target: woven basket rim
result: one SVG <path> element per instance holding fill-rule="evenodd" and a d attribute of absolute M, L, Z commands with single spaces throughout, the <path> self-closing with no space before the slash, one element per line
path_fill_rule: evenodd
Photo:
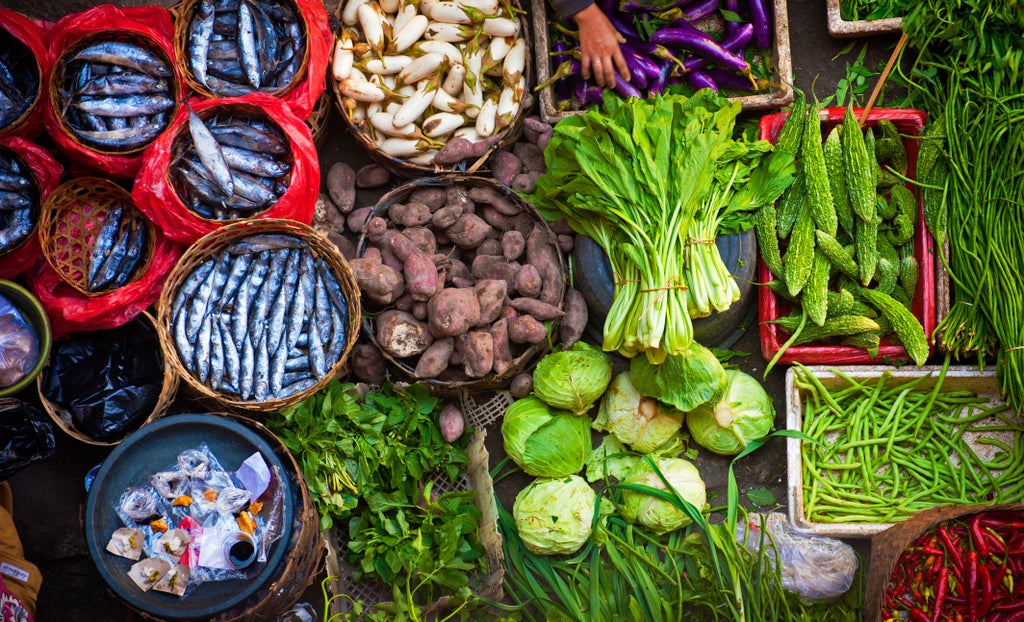
<path fill-rule="evenodd" d="M 179 78 L 175 71 L 175 59 L 170 57 L 156 39 L 143 32 L 128 30 L 112 30 L 87 34 L 77 39 L 61 51 L 54 61 L 48 80 L 48 100 L 55 120 L 62 134 L 81 148 L 105 156 L 119 156 L 128 157 L 141 155 L 143 151 L 157 139 L 158 135 L 144 145 L 130 150 L 112 151 L 89 145 L 78 138 L 71 130 L 65 121 L 64 115 L 58 113 L 63 103 L 60 95 L 68 58 L 95 40 L 137 43 L 139 39 L 145 42 L 148 51 L 157 54 L 171 72 L 169 90 L 171 97 L 176 100 L 174 106 L 170 111 L 169 119 L 173 119 L 184 100 L 177 99 L 180 91 Z"/>
<path fill-rule="evenodd" d="M 162 347 L 175 372 L 193 393 L 220 406 L 243 411 L 272 412 L 299 402 L 323 388 L 338 376 L 358 338 L 361 313 L 359 291 L 348 263 L 333 244 L 326 237 L 309 226 L 297 221 L 285 219 L 262 218 L 237 221 L 223 226 L 205 235 L 186 250 L 167 278 L 158 303 L 157 327 Z M 336 273 L 348 306 L 348 323 L 347 342 L 339 358 L 325 375 L 308 388 L 285 398 L 270 399 L 260 402 L 239 400 L 220 393 L 200 382 L 185 367 L 174 344 L 170 315 L 172 303 L 180 287 L 195 265 L 217 253 L 222 247 L 235 240 L 255 233 L 285 233 L 308 239 L 314 252 L 328 259 L 328 265 L 340 271 Z"/>
<path fill-rule="evenodd" d="M 20 129 L 26 125 L 31 117 L 35 114 L 41 104 L 44 100 L 44 89 L 48 89 L 48 82 L 45 78 L 42 65 L 37 57 L 33 52 L 32 57 L 35 64 L 37 76 L 37 87 L 32 102 L 20 116 L 6 126 L 0 129 L 0 138 L 17 135 Z M 25 43 L 8 30 L 5 31 L 17 40 L 31 52 L 32 48 Z"/>
<path fill-rule="evenodd" d="M 42 197 L 42 186 L 37 175 L 35 170 L 25 162 L 25 160 L 18 151 L 6 145 L 0 145 L 0 156 L 5 150 L 17 159 L 19 165 L 23 170 L 27 169 L 35 188 L 35 192 L 37 196 L 36 217 L 29 232 L 22 241 L 15 245 L 4 249 L 0 249 L 0 259 L 10 256 L 25 246 L 33 237 L 37 237 L 40 230 L 40 222 L 43 209 L 44 200 Z"/>
<path fill-rule="evenodd" d="M 362 325 L 364 333 L 387 361 L 402 372 L 406 380 L 425 384 L 434 392 L 442 394 L 461 390 L 472 391 L 491 390 L 505 386 L 513 377 L 527 369 L 530 363 L 548 351 L 549 347 L 547 339 L 540 343 L 530 345 L 524 352 L 514 359 L 510 368 L 500 375 L 490 374 L 482 378 L 456 381 L 443 381 L 435 378 L 418 379 L 413 376 L 414 368 L 407 363 L 390 355 L 378 343 L 368 311 L 363 318 Z M 385 211 L 393 204 L 403 199 L 417 189 L 425 187 L 447 187 L 461 184 L 487 186 L 495 189 L 519 204 L 535 222 L 542 225 L 551 242 L 555 244 L 556 236 L 532 204 L 515 194 L 511 189 L 492 178 L 454 173 L 447 173 L 436 176 L 410 180 L 383 195 L 376 204 L 363 226 L 357 244 L 357 256 L 362 256 L 367 244 L 367 224 L 371 217 Z M 556 245 L 561 273 L 566 276 L 566 259 Z M 557 306 L 563 309 L 568 285 L 566 279 Z M 393 305 L 383 305 L 379 312 L 394 309 Z"/>
<path fill-rule="evenodd" d="M 132 210 L 132 218 L 146 227 L 147 243 L 143 259 L 134 271 L 136 276 L 122 287 L 127 286 L 137 281 L 146 272 L 154 257 L 157 231 L 155 225 L 137 207 L 130 193 L 113 181 L 98 177 L 77 177 L 64 182 L 52 191 L 41 204 L 38 225 L 40 243 L 44 258 L 53 270 L 61 277 L 62 281 L 86 297 L 93 298 L 107 295 L 117 289 L 110 289 L 91 291 L 87 289 L 87 283 L 81 283 L 71 280 L 52 255 L 57 249 L 53 238 L 59 234 L 53 229 L 63 222 L 64 213 L 74 209 L 63 204 L 68 194 L 81 188 L 91 194 L 98 191 L 106 193 L 123 201 L 123 206 Z"/>
<path fill-rule="evenodd" d="M 249 102 L 235 102 L 227 103 L 219 102 L 194 112 L 205 121 L 210 116 L 225 109 L 236 110 L 254 117 L 258 115 L 261 120 L 271 123 L 276 128 L 289 144 L 289 152 L 286 156 L 291 160 L 290 163 L 294 168 L 295 156 L 291 148 L 291 141 L 289 135 L 274 118 L 257 105 Z M 162 179 L 171 189 L 181 204 L 185 206 L 193 217 L 207 223 L 218 225 L 234 223 L 260 217 L 267 212 L 276 207 L 280 197 L 274 203 L 259 211 L 244 217 L 221 220 L 210 218 L 205 218 L 196 213 L 187 205 L 179 194 L 176 186 L 171 177 L 174 166 L 169 166 Z M 167 130 L 173 132 L 170 142 L 171 159 L 173 163 L 175 153 L 179 146 L 183 136 L 187 131 L 187 121 Z M 292 180 L 292 168 L 286 175 L 289 187 Z"/>
<path fill-rule="evenodd" d="M 330 117 L 331 99 L 329 92 L 325 89 L 318 98 L 309 117 L 304 121 L 310 128 L 314 143 L 317 149 L 321 148 L 327 135 L 328 122 Z"/>
<path fill-rule="evenodd" d="M 408 178 L 439 175 L 447 173 L 456 173 L 460 168 L 459 163 L 448 168 L 437 164 L 427 165 L 416 164 L 383 153 L 371 139 L 350 118 L 346 111 L 345 102 L 347 98 L 341 93 L 338 81 L 333 78 L 329 64 L 327 77 L 336 107 L 348 131 L 374 161 L 389 169 L 394 174 Z M 516 19 L 520 26 L 520 34 L 526 41 L 526 60 L 523 74 L 527 88 L 517 113 L 510 124 L 496 133 L 500 138 L 479 158 L 464 168 L 471 173 L 477 171 L 489 158 L 492 153 L 514 143 L 522 131 L 522 127 L 532 105 L 528 103 L 530 85 L 532 81 L 533 64 L 530 58 L 532 44 L 530 28 L 519 0 L 510 0 L 512 6 L 517 10 Z M 340 2 L 335 9 L 334 16 L 341 29 L 345 28 L 341 20 L 341 15 L 346 2 Z M 339 33 L 335 32 L 333 37 L 337 39 Z"/>
<path fill-rule="evenodd" d="M 62 417 L 61 413 L 65 412 L 61 406 L 47 399 L 43 391 L 43 379 L 44 373 L 40 373 L 36 379 L 38 397 L 43 408 L 54 422 L 66 433 L 77 440 L 94 446 L 112 447 L 120 444 L 127 435 L 162 417 L 174 401 L 178 385 L 178 380 L 161 350 L 161 355 L 163 366 L 163 382 L 161 391 L 153 408 L 147 418 L 135 428 L 127 432 L 121 439 L 110 441 L 102 441 L 94 439 L 80 431 Z M 156 320 L 148 311 L 143 311 L 139 317 L 144 317 L 157 337 Z M 49 361 L 42 371 L 49 368 Z"/>
<path fill-rule="evenodd" d="M 173 5 L 170 10 L 174 20 L 174 30 L 173 47 L 184 80 L 191 90 L 205 98 L 210 99 L 224 97 L 215 94 L 207 87 L 199 82 L 193 75 L 187 52 L 188 28 L 193 16 L 194 6 L 203 0 L 182 0 Z M 305 40 L 303 56 L 295 75 L 290 82 L 276 91 L 268 92 L 257 90 L 252 92 L 260 92 L 277 97 L 283 97 L 290 93 L 307 78 L 310 54 L 310 41 L 311 37 L 307 22 L 298 4 L 293 0 L 279 0 L 288 4 L 295 14 Z"/>

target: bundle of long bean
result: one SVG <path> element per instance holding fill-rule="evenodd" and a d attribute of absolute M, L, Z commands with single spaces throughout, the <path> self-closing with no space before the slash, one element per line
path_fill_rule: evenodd
<path fill-rule="evenodd" d="M 1024 182 L 1018 171 L 1024 138 L 1020 122 L 1024 117 L 1024 14 L 1018 2 L 952 3 L 945 0 L 899 1 L 906 16 L 902 25 L 908 36 L 908 48 L 920 52 L 911 71 L 900 73 L 909 86 L 910 104 L 926 109 L 933 117 L 932 139 L 923 146 L 917 179 L 922 182 L 929 227 L 941 244 L 947 232 L 943 218 L 948 218 L 950 258 L 947 266 L 954 286 L 950 314 L 940 323 L 937 332 L 947 350 L 959 356 L 976 353 L 980 362 L 995 356 L 1001 391 L 1016 410 L 1024 410 L 1024 318 L 1020 303 L 1024 287 L 1024 218 L 1021 210 Z"/>
<path fill-rule="evenodd" d="M 906 382 L 895 382 L 885 373 L 875 381 L 861 382 L 837 372 L 849 385 L 841 390 L 830 391 L 812 374 L 798 364 L 797 387 L 805 392 L 802 431 L 820 442 L 801 444 L 805 515 L 811 521 L 827 523 L 883 523 L 900 521 L 921 510 L 943 504 L 1016 502 L 1024 499 L 1024 482 L 1019 478 L 1024 466 L 1024 442 L 1019 421 L 1005 405 L 988 406 L 988 399 L 968 391 L 944 390 L 945 366 L 931 389 L 921 387 L 928 375 Z M 985 461 L 974 448 L 984 445 L 996 447 L 995 456 Z M 1012 445 L 996 437 L 996 432 L 1012 433 Z"/>

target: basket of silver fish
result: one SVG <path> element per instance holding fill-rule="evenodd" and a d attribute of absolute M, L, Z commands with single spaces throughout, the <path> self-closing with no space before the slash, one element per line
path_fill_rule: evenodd
<path fill-rule="evenodd" d="M 60 53 L 55 62 L 50 78 L 50 102 L 53 118 L 60 132 L 90 150 L 101 154 L 124 155 L 138 154 L 166 129 L 183 95 L 172 59 L 158 43 L 143 33 L 131 31 L 114 31 L 83 37 Z"/>
<path fill-rule="evenodd" d="M 284 95 L 305 78 L 309 61 L 309 33 L 299 5 L 291 0 L 270 0 L 257 2 L 246 0 L 186 0 L 175 9 L 178 14 L 175 24 L 175 50 L 187 82 L 192 89 L 206 97 L 234 97 L 257 91 L 277 95 Z"/>
<path fill-rule="evenodd" d="M 35 126 L 39 128 L 38 118 L 44 85 L 45 67 L 47 53 L 40 27 L 28 18 L 14 11 L 0 8 L 0 137 L 23 134 L 32 117 L 36 117 Z"/>
<path fill-rule="evenodd" d="M 469 164 L 472 173 L 492 151 L 514 141 L 521 130 L 523 113 L 531 104 L 529 46 L 518 3 L 513 0 L 433 0 L 416 3 L 397 0 L 355 1 L 340 3 L 336 15 L 342 26 L 336 38 L 331 74 L 337 106 L 355 138 L 378 163 L 403 176 L 422 176 Z"/>
<path fill-rule="evenodd" d="M 16 151 L 5 146 L 0 146 L 0 258 L 8 256 L 24 245 L 30 238 L 39 219 L 40 203 L 40 189 L 30 167 Z"/>
<path fill-rule="evenodd" d="M 53 343 L 48 363 L 36 379 L 40 402 L 54 423 L 70 436 L 84 443 L 100 446 L 115 446 L 128 434 L 162 416 L 173 402 L 179 381 L 162 353 L 153 315 L 144 312 L 127 323 L 111 330 L 79 332 L 65 336 Z"/>
<path fill-rule="evenodd" d="M 350 268 L 335 246 L 307 225 L 283 219 L 258 219 L 229 224 L 203 237 L 185 252 L 167 280 L 159 302 L 158 327 L 165 355 L 187 386 L 200 396 L 225 407 L 251 411 L 272 411 L 294 404 L 322 388 L 341 372 L 358 335 L 360 316 L 359 293 Z"/>
<path fill-rule="evenodd" d="M 153 224 L 136 208 L 129 193 L 109 180 L 93 177 L 71 179 L 53 191 L 43 204 L 40 218 L 39 233 L 44 257 L 57 274 L 74 289 L 87 296 L 99 296 L 120 288 L 136 280 L 144 273 L 153 256 L 155 235 Z"/>

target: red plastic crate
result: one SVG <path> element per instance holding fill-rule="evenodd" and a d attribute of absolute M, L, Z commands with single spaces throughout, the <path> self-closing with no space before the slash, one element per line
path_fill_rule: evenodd
<path fill-rule="evenodd" d="M 790 347 L 779 359 L 779 363 L 832 364 L 882 363 L 886 360 L 910 360 L 902 345 L 886 338 L 880 345 L 877 357 L 872 358 L 866 350 L 849 346 L 808 344 Z M 933 241 L 924 223 L 923 202 L 919 199 L 915 238 L 915 255 L 920 267 L 918 289 L 912 302 L 912 312 L 920 320 L 929 339 L 929 355 L 933 353 L 934 345 L 930 339 L 936 324 L 936 315 Z M 778 296 L 764 284 L 759 289 L 759 306 L 758 313 L 761 348 L 765 360 L 771 360 L 789 337 L 775 325 L 768 322 L 789 314 L 790 306 L 786 300 Z M 875 108 L 870 111 L 864 127 L 874 127 L 880 119 L 889 119 L 903 135 L 919 136 L 924 126 L 926 113 L 917 110 Z M 764 116 L 760 121 L 760 137 L 774 143 L 789 113 L 787 111 Z M 834 126 L 841 124 L 846 108 L 834 107 L 822 110 L 823 136 Z M 918 139 L 904 138 L 908 154 L 908 178 L 915 179 L 918 148 Z M 758 279 L 761 284 L 773 278 L 766 265 L 758 258 Z M 863 109 L 854 109 L 855 116 L 860 117 Z"/>

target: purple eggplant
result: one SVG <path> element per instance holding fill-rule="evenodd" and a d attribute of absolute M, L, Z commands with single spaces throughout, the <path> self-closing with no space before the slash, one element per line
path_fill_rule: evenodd
<path fill-rule="evenodd" d="M 705 88 L 708 88 L 718 92 L 718 86 L 712 78 L 705 72 L 698 70 L 689 72 L 685 76 L 685 80 L 689 85 L 698 90 Z"/>
<path fill-rule="evenodd" d="M 575 58 L 571 58 L 559 64 L 547 81 L 537 86 L 538 90 L 549 86 L 563 79 L 580 74 L 581 69 L 581 65 L 579 60 Z"/>
<path fill-rule="evenodd" d="M 676 62 L 670 59 L 662 60 L 658 77 L 651 81 L 648 86 L 648 95 L 662 94 L 668 82 L 669 78 L 677 66 Z"/>
<path fill-rule="evenodd" d="M 641 53 L 627 44 L 622 44 L 620 48 L 629 65 L 636 70 L 638 70 L 642 73 L 649 79 L 657 77 L 660 72 L 660 68 L 656 62 L 649 58 L 647 54 Z"/>
<path fill-rule="evenodd" d="M 722 88 L 741 91 L 760 91 L 767 88 L 767 81 L 754 78 L 748 75 L 741 75 L 726 69 L 713 68 L 704 70 L 704 73 L 720 87 Z"/>
<path fill-rule="evenodd" d="M 771 44 L 771 22 L 766 5 L 765 0 L 746 0 L 748 17 L 754 29 L 753 36 L 753 44 L 759 49 L 767 49 Z"/>
<path fill-rule="evenodd" d="M 586 80 L 580 80 L 574 87 L 574 95 L 580 107 L 587 107 L 593 105 L 601 105 L 603 102 L 603 97 L 604 89 Z"/>
<path fill-rule="evenodd" d="M 682 10 L 683 18 L 692 23 L 698 22 L 716 13 L 719 7 L 719 0 L 699 0 L 687 6 Z"/>
<path fill-rule="evenodd" d="M 614 14 L 609 16 L 609 20 L 612 24 L 614 28 L 628 40 L 631 39 L 641 40 L 642 37 L 626 16 L 619 14 Z"/>
<path fill-rule="evenodd" d="M 725 49 L 717 42 L 705 33 L 688 24 L 677 22 L 675 26 L 662 28 L 654 33 L 650 38 L 652 42 L 671 47 L 683 48 L 720 66 L 728 67 L 740 72 L 749 73 L 749 66 L 743 58 Z"/>
<path fill-rule="evenodd" d="M 740 55 L 745 47 L 751 40 L 753 33 L 753 26 L 748 23 L 744 23 L 731 35 L 724 37 L 718 44 L 724 49 L 735 54 Z M 683 71 L 690 71 L 706 67 L 709 61 L 702 57 L 694 57 L 683 60 Z"/>
<path fill-rule="evenodd" d="M 740 11 L 739 6 L 739 0 L 722 0 L 722 9 L 738 16 Z M 739 27 L 741 23 L 726 19 L 724 26 L 725 35 L 728 36 L 734 33 Z"/>
<path fill-rule="evenodd" d="M 643 98 L 642 92 L 634 85 L 624 80 L 616 80 L 615 84 L 612 90 L 619 95 L 623 97 L 630 97 Z"/>

